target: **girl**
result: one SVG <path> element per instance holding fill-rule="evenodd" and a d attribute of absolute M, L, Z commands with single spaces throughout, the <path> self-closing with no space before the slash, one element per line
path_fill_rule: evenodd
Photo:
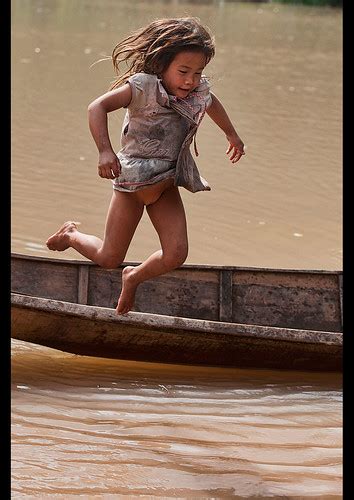
<path fill-rule="evenodd" d="M 62 251 L 71 247 L 100 266 L 111 269 L 119 266 L 123 261 L 145 207 L 161 242 L 161 250 L 154 253 L 145 261 L 136 267 L 126 266 L 122 273 L 122 288 L 116 310 L 118 314 L 126 314 L 133 308 L 136 289 L 141 282 L 168 272 L 180 266 L 187 258 L 188 244 L 185 213 L 178 186 L 182 186 L 193 192 L 210 190 L 208 183 L 200 175 L 189 149 L 193 139 L 196 155 L 195 133 L 205 113 L 223 130 L 229 143 L 226 153 L 234 164 L 244 154 L 244 146 L 221 103 L 209 89 L 208 80 L 201 74 L 215 53 L 213 36 L 194 18 L 158 19 L 132 34 L 116 45 L 112 54 L 113 64 L 118 77 L 109 91 L 93 101 L 88 108 L 89 127 L 99 152 L 98 175 L 113 182 L 113 193 L 107 216 L 103 241 L 95 236 L 79 232 L 77 222 L 68 221 L 46 241 L 47 247 L 51 250 Z M 121 108 L 127 108 L 121 135 L 121 149 L 117 154 L 113 151 L 108 132 L 107 113 Z M 120 65 L 123 61 L 128 68 L 120 76 Z"/>

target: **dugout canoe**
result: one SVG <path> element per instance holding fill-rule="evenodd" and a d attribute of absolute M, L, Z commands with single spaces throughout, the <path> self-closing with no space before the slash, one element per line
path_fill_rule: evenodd
<path fill-rule="evenodd" d="M 16 254 L 11 254 L 11 336 L 16 339 L 46 346 L 75 354 L 150 362 L 292 370 L 342 371 L 342 273 L 338 271 L 267 269 L 224 266 L 184 265 L 174 271 L 142 283 L 138 289 L 134 311 L 124 316 L 116 315 L 115 308 L 121 287 L 121 277 L 123 266 L 138 264 L 129 262 L 113 270 L 103 269 L 88 261 L 55 259 Z"/>

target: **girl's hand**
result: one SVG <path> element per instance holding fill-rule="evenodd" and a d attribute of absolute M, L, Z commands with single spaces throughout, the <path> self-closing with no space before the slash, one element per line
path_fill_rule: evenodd
<path fill-rule="evenodd" d="M 121 171 L 121 166 L 118 159 L 116 155 L 113 151 L 106 151 L 99 154 L 98 175 L 102 178 L 113 179 L 119 176 Z"/>
<path fill-rule="evenodd" d="M 233 134 L 229 136 L 227 136 L 227 138 L 229 142 L 229 146 L 226 152 L 227 155 L 231 154 L 230 155 L 229 159 L 234 163 L 235 163 L 240 159 L 242 155 L 245 155 L 244 147 L 245 147 L 243 142 L 237 134 Z"/>

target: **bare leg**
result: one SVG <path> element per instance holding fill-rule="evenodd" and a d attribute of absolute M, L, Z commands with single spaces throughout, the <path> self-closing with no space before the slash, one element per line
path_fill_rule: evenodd
<path fill-rule="evenodd" d="M 117 191 L 113 191 L 112 197 L 107 216 L 104 237 L 103 241 L 95 236 L 82 233 L 77 229 L 78 223 L 70 221 L 66 222 L 61 228 L 48 239 L 46 243 L 48 248 L 52 250 L 62 251 L 70 247 L 75 249 L 82 255 L 103 267 L 110 268 L 115 268 L 123 261 L 132 238 L 143 213 L 144 205 L 134 194 Z"/>
<path fill-rule="evenodd" d="M 138 286 L 141 282 L 160 275 L 172 270 L 182 265 L 187 256 L 188 248 L 187 228 L 185 214 L 183 204 L 177 187 L 170 187 L 164 191 L 158 200 L 147 207 L 148 214 L 159 236 L 161 244 L 161 250 L 154 253 L 140 265 L 136 267 L 127 266 L 123 271 L 122 278 L 122 290 L 118 301 L 117 310 L 117 314 L 125 314 L 134 306 L 135 293 Z"/>

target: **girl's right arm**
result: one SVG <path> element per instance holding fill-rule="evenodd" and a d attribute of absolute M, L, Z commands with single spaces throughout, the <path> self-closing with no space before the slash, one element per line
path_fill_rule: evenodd
<path fill-rule="evenodd" d="M 113 179 L 120 174 L 120 164 L 111 144 L 108 131 L 108 125 L 107 114 L 112 111 L 128 106 L 132 97 L 131 86 L 127 83 L 117 89 L 110 91 L 95 99 L 88 107 L 88 118 L 90 130 L 99 152 L 98 171 L 100 177 L 109 179 Z"/>

